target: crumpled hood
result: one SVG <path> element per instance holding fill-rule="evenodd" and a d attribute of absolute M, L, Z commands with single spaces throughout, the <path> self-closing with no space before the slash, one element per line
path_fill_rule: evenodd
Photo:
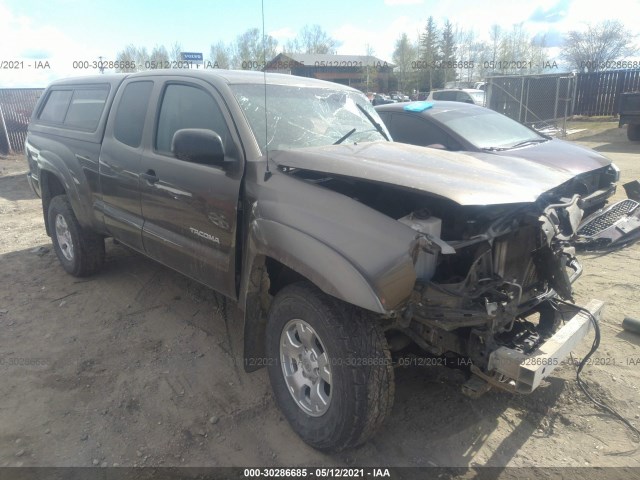
<path fill-rule="evenodd" d="M 451 200 L 461 205 L 486 205 L 533 202 L 542 194 L 562 184 L 575 175 L 553 166 L 539 164 L 523 159 L 480 153 L 459 153 L 392 142 L 379 141 L 367 143 L 338 145 L 270 152 L 269 157 L 278 165 L 393 184 L 431 193 Z"/>

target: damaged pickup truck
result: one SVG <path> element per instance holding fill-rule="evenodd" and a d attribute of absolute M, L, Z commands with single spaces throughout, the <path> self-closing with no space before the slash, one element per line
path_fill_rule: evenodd
<path fill-rule="evenodd" d="M 476 396 L 492 386 L 516 393 L 531 393 L 589 331 L 589 315 L 564 308 L 557 299 L 572 300 L 572 284 L 582 272 L 571 243 L 582 216 L 581 199 L 572 188 L 572 173 L 544 165 L 482 153 L 464 154 L 394 143 L 364 94 L 336 84 L 285 75 L 225 71 L 207 72 L 186 70 L 78 78 L 56 82 L 48 88 L 34 112 L 26 141 L 29 182 L 42 200 L 46 230 L 65 271 L 80 276 L 96 273 L 103 261 L 108 236 L 216 290 L 238 303 L 244 318 L 244 362 L 247 372 L 267 366 L 277 404 L 301 439 L 321 450 L 349 449 L 369 438 L 391 412 L 394 394 L 394 359 L 409 352 L 462 360 L 470 377 L 462 390 Z M 597 318 L 603 303 L 593 300 L 586 308 Z"/>

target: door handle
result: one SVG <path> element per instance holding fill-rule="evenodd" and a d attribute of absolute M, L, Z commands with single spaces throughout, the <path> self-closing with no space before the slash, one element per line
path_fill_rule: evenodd
<path fill-rule="evenodd" d="M 158 182 L 160 178 L 156 175 L 155 171 L 150 169 L 145 173 L 141 173 L 139 177 L 145 180 L 150 184 L 152 185 Z"/>

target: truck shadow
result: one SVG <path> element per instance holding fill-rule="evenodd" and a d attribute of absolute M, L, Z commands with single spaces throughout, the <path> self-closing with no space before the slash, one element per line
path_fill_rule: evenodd
<path fill-rule="evenodd" d="M 528 396 L 519 396 L 493 390 L 478 399 L 471 399 L 463 395 L 460 388 L 465 379 L 462 372 L 441 367 L 416 368 L 396 370 L 397 385 L 394 412 L 382 432 L 373 439 L 370 446 L 363 449 L 364 454 L 369 448 L 373 450 L 360 460 L 366 463 L 387 452 L 392 452 L 391 457 L 405 459 L 403 466 L 472 467 L 482 466 L 503 467 L 518 455 L 523 445 L 533 437 L 543 438 L 552 435 L 558 418 L 551 413 L 565 387 L 565 381 L 551 376 L 549 382 Z"/>
<path fill-rule="evenodd" d="M 0 177 L 0 197 L 10 201 L 29 200 L 37 198 L 30 188 L 27 181 L 26 173 L 19 173 Z"/>

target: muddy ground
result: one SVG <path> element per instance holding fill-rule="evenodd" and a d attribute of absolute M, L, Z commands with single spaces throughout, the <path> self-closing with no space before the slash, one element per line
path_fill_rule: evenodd
<path fill-rule="evenodd" d="M 107 240 L 107 260 L 103 273 L 87 279 L 72 278 L 61 269 L 44 232 L 40 201 L 30 190 L 25 179 L 26 165 L 23 157 L 0 158 L 0 466 L 184 465 L 199 466 L 295 466 L 299 465 L 356 466 L 640 466 L 640 447 L 619 422 L 595 409 L 576 387 L 574 366 L 562 365 L 544 386 L 526 398 L 493 391 L 474 401 L 459 392 L 463 377 L 458 371 L 434 367 L 396 370 L 397 386 L 394 412 L 375 438 L 357 450 L 326 456 L 300 442 L 273 404 L 266 371 L 244 374 L 241 361 L 242 325 L 233 303 L 227 305 L 213 291 Z M 640 427 L 640 336 L 623 332 L 620 324 L 625 315 L 640 318 L 640 249 L 640 244 L 605 255 L 581 255 L 586 272 L 576 286 L 579 301 L 598 298 L 606 302 L 598 364 L 588 366 L 583 374 L 595 391 Z M 590 130 L 576 135 L 576 141 L 608 155 L 622 170 L 623 181 L 640 177 L 640 144 L 628 142 L 624 131 L 611 124 L 594 124 Z M 588 340 L 575 353 L 585 355 Z"/>

